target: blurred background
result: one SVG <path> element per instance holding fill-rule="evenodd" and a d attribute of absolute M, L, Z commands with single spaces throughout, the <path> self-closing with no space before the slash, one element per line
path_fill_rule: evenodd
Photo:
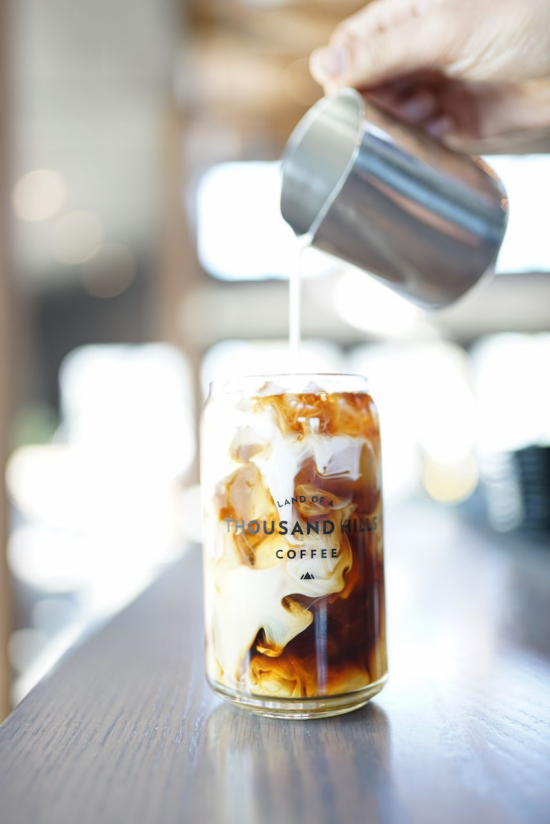
<path fill-rule="evenodd" d="M 200 539 L 196 422 L 210 381 L 220 375 L 284 371 L 290 364 L 287 350 L 288 276 L 299 259 L 292 235 L 278 214 L 278 158 L 291 129 L 321 93 L 308 74 L 309 51 L 326 41 L 337 21 L 363 4 L 344 0 L 70 0 L 1 0 L 0 115 L 0 438 L 4 488 L 0 497 L 0 718 L 7 713 L 69 648 L 136 595 L 171 561 Z M 305 255 L 303 368 L 367 373 L 382 415 L 387 506 L 445 507 L 484 530 L 507 532 L 550 545 L 550 252 L 543 175 L 549 180 L 550 156 L 491 159 L 509 190 L 512 218 L 495 279 L 452 309 L 429 316 L 351 268 L 310 251 Z"/>

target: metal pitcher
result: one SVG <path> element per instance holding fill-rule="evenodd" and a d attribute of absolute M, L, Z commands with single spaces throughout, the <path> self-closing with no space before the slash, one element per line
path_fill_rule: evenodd
<path fill-rule="evenodd" d="M 282 160 L 281 214 L 298 236 L 306 236 L 311 245 L 364 269 L 398 292 L 423 307 L 438 308 L 456 301 L 493 266 L 506 231 L 508 204 L 505 191 L 497 176 L 481 159 L 455 153 L 436 140 L 393 117 L 350 88 L 334 96 L 323 98 L 308 112 L 292 134 Z"/>

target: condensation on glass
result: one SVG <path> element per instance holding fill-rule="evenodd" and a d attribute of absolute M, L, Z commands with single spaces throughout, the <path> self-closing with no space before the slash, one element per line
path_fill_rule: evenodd
<path fill-rule="evenodd" d="M 214 383 L 203 414 L 201 467 L 204 514 L 204 571 L 207 678 L 213 690 L 223 698 L 257 713 L 276 717 L 303 718 L 340 714 L 362 706 L 383 687 L 387 677 L 380 442 L 378 414 L 364 377 L 320 374 L 265 376 Z"/>

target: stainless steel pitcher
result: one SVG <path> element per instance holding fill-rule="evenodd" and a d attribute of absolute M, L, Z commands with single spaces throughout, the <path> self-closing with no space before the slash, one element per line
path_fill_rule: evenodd
<path fill-rule="evenodd" d="M 481 159 L 455 153 L 436 140 L 390 116 L 354 90 L 348 89 L 319 101 L 304 117 L 290 138 L 282 163 L 281 213 L 298 236 L 307 236 L 311 245 L 366 270 L 404 296 L 425 307 L 444 307 L 460 297 L 494 264 L 506 230 L 508 206 L 505 190 L 493 171 Z"/>

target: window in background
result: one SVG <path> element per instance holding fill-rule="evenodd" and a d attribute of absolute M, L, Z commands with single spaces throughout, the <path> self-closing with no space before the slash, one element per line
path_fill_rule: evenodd
<path fill-rule="evenodd" d="M 503 334 L 486 337 L 475 346 L 472 353 L 477 393 L 479 422 L 478 448 L 490 523 L 498 530 L 507 531 L 521 526 L 532 531 L 550 533 L 550 385 L 548 378 L 550 371 L 550 335 Z"/>
<path fill-rule="evenodd" d="M 546 188 L 543 182 L 550 180 L 550 155 L 528 155 L 524 156 L 492 156 L 485 159 L 501 178 L 506 188 L 510 206 L 510 216 L 506 237 L 497 262 L 497 273 L 542 272 L 550 272 L 550 247 L 547 240 L 548 228 L 548 200 Z"/>
<path fill-rule="evenodd" d="M 10 655 L 16 674 L 13 695 L 16 704 L 89 626 L 119 609 L 146 586 L 165 563 L 178 556 L 183 545 L 179 512 L 182 475 L 190 466 L 195 454 L 191 366 L 175 348 L 162 344 L 136 346 L 110 345 L 83 347 L 72 352 L 63 363 L 60 375 L 62 421 L 52 443 L 16 448 L 7 469 L 8 489 L 14 512 L 7 556 L 19 599 L 24 602 L 33 625 L 20 627 L 11 638 Z"/>
<path fill-rule="evenodd" d="M 199 260 L 205 270 L 216 278 L 233 281 L 266 279 L 275 277 L 286 278 L 298 265 L 301 248 L 291 229 L 282 218 L 279 210 L 280 188 L 279 163 L 250 161 L 219 164 L 211 168 L 200 180 L 197 196 L 197 240 Z M 311 275 L 324 272 L 331 265 L 321 253 L 310 250 L 304 263 L 304 274 Z"/>
<path fill-rule="evenodd" d="M 200 181 L 197 198 L 197 223 L 199 259 L 205 270 L 215 277 L 225 280 L 243 280 L 285 277 L 296 267 L 300 251 L 291 229 L 283 220 L 279 211 L 280 183 L 278 162 L 249 162 L 222 163 L 209 170 Z M 547 210 L 545 189 L 540 182 L 550 177 L 550 155 L 515 157 L 489 157 L 488 162 L 502 178 L 512 205 L 507 233 L 497 264 L 497 273 L 550 271 L 550 253 L 546 239 Z M 317 252 L 308 259 L 306 274 L 324 273 L 331 264 L 325 256 Z"/>
<path fill-rule="evenodd" d="M 436 342 L 427 344 L 386 344 L 358 347 L 351 352 L 348 362 L 349 371 L 368 375 L 381 416 L 385 494 L 388 499 L 403 499 L 415 492 L 421 484 L 432 499 L 445 503 L 458 503 L 471 495 L 477 486 L 478 476 L 477 464 L 474 456 L 476 413 L 468 354 L 460 347 L 449 343 Z"/>
<path fill-rule="evenodd" d="M 475 345 L 472 351 L 479 408 L 479 446 L 483 453 L 512 451 L 533 445 L 550 446 L 550 341 L 550 334 L 527 335 L 515 334 L 502 334 L 484 338 Z"/>
<path fill-rule="evenodd" d="M 334 285 L 333 296 L 333 305 L 342 320 L 356 329 L 381 338 L 400 338 L 420 335 L 430 337 L 434 335 L 425 320 L 425 312 L 372 277 L 367 277 L 361 270 L 348 268 L 339 275 Z"/>

